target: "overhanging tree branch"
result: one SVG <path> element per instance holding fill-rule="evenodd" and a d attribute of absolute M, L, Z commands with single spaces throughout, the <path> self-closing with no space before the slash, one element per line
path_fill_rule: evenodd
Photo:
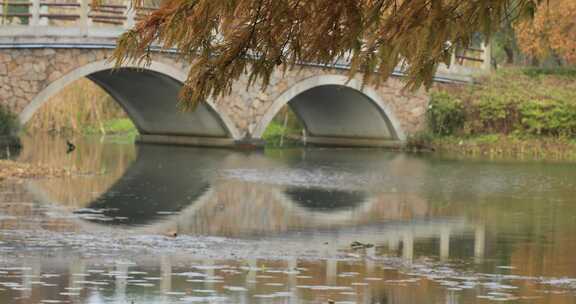
<path fill-rule="evenodd" d="M 366 83 L 377 85 L 385 81 L 400 62 L 406 64 L 407 88 L 430 86 L 438 64 L 450 60 L 451 48 L 446 48 L 447 43 L 464 45 L 469 44 L 475 34 L 480 32 L 488 39 L 506 17 L 531 16 L 541 0 L 277 0 L 164 0 L 159 9 L 121 36 L 113 57 L 118 66 L 130 61 L 139 61 L 145 56 L 147 47 L 156 43 L 166 48 L 177 48 L 182 59 L 191 63 L 189 74 L 181 94 L 182 105 L 189 110 L 209 98 L 228 94 L 234 82 L 243 75 L 248 74 L 251 86 L 257 82 L 265 86 L 276 68 L 289 69 L 302 62 L 328 65 L 345 56 L 350 56 L 351 62 L 350 77 L 362 72 Z M 134 0 L 135 6 L 142 0 Z"/>

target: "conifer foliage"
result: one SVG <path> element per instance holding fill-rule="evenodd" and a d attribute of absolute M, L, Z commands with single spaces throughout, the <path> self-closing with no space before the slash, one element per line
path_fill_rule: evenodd
<path fill-rule="evenodd" d="M 515 27 L 519 45 L 522 51 L 530 56 L 543 60 L 549 57 L 556 57 L 561 63 L 576 65 L 576 0 L 555 0 L 554 5 L 543 9 L 544 2 L 532 21 L 522 21 Z"/>
<path fill-rule="evenodd" d="M 177 48 L 182 59 L 191 63 L 187 80 L 181 93 L 182 105 L 189 109 L 208 98 L 228 94 L 234 81 L 244 74 L 249 75 L 250 85 L 266 86 L 274 69 L 290 69 L 303 62 L 326 65 L 345 59 L 351 62 L 350 77 L 361 72 L 365 83 L 376 85 L 385 80 L 400 63 L 407 75 L 407 87 L 430 86 L 439 62 L 449 63 L 451 53 L 455 45 L 467 45 L 478 31 L 488 38 L 504 18 L 531 16 L 542 0 L 252 0 L 163 0 L 159 8 L 120 37 L 114 57 L 118 66 L 134 60 L 145 64 L 150 58 L 150 47 L 156 44 L 164 48 Z M 133 6 L 141 6 L 141 0 L 134 0 Z"/>

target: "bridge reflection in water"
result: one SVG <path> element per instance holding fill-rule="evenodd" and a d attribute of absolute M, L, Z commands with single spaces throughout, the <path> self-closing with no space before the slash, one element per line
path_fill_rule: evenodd
<path fill-rule="evenodd" d="M 417 181 L 417 176 L 425 173 L 426 166 L 399 154 L 387 154 L 382 158 L 382 152 L 345 150 L 291 150 L 268 153 L 245 153 L 234 151 L 148 145 L 140 145 L 135 159 L 127 168 L 123 175 L 97 197 L 80 203 L 59 202 L 60 212 L 76 214 L 74 224 L 79 229 L 91 231 L 114 228 L 137 233 L 164 234 L 170 232 L 181 234 L 194 234 L 287 241 L 302 247 L 326 244 L 325 249 L 333 253 L 349 246 L 355 240 L 386 246 L 408 260 L 414 259 L 414 239 L 435 239 L 438 244 L 438 255 L 446 259 L 450 254 L 450 239 L 452 234 L 472 235 L 475 255 L 480 259 L 483 254 L 483 236 L 478 227 L 461 217 L 447 217 L 435 218 L 432 214 L 427 200 L 418 194 L 419 183 L 389 180 L 401 171 L 411 170 L 410 175 L 403 178 Z M 30 182 L 28 186 L 41 202 L 58 202 L 37 182 Z M 365 176 L 367 169 L 383 173 L 378 176 Z"/>
<path fill-rule="evenodd" d="M 574 164 L 474 160 L 458 161 L 446 158 L 383 153 L 366 150 L 286 150 L 255 153 L 144 146 L 135 153 L 133 145 L 95 144 L 78 141 L 78 153 L 66 154 L 62 139 L 54 145 L 37 138 L 26 145 L 20 159 L 97 173 L 60 179 L 36 180 L 28 184 L 0 183 L 0 223 L 2 259 L 0 266 L 0 284 L 5 284 L 0 291 L 0 303 L 36 303 L 58 293 L 67 302 L 104 302 L 167 303 L 179 301 L 183 293 L 195 300 L 203 297 L 198 291 L 214 290 L 212 295 L 233 303 L 252 302 L 263 297 L 262 302 L 271 303 L 301 302 L 326 303 L 328 299 L 361 303 L 478 303 L 478 296 L 496 301 L 520 298 L 537 303 L 572 303 L 575 278 L 573 253 L 576 247 L 573 195 L 576 182 Z M 112 247 L 123 241 L 151 239 L 150 248 L 167 244 L 169 248 L 146 255 L 135 254 L 127 257 L 136 264 L 127 264 L 122 256 L 109 257 L 109 247 L 102 248 L 105 257 L 95 256 L 96 246 L 107 242 L 109 236 Z M 208 243 L 208 254 L 191 243 L 214 238 L 190 237 L 166 238 L 158 235 L 170 231 L 184 234 L 232 237 Z M 349 245 L 355 241 L 373 243 L 375 247 L 353 252 Z M 225 243 L 237 255 L 219 256 Z M 38 275 L 54 273 L 61 276 L 38 279 Z M 103 235 L 86 249 L 85 241 Z M 18 250 L 26 243 L 32 254 Z M 292 248 L 293 252 L 277 257 L 277 253 Z M 158 191 L 153 191 L 147 181 L 154 181 Z M 51 249 L 66 256 L 50 255 Z M 129 193 L 141 193 L 139 199 Z M 37 285 L 40 279 L 48 285 Z"/>

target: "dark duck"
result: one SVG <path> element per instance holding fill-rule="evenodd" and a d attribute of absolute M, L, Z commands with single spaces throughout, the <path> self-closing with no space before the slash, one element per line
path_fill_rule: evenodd
<path fill-rule="evenodd" d="M 76 149 L 76 147 L 73 143 L 68 140 L 66 140 L 67 149 L 66 153 L 68 154 L 72 152 Z"/>

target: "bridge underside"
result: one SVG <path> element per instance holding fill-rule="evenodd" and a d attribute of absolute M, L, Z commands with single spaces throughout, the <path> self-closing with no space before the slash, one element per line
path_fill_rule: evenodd
<path fill-rule="evenodd" d="M 299 118 L 306 130 L 307 136 L 305 140 L 307 144 L 334 146 L 394 146 L 399 145 L 399 139 L 397 134 L 388 118 L 373 100 L 361 92 L 351 88 L 339 85 L 323 85 L 308 90 L 298 95 L 289 102 L 291 108 Z"/>
<path fill-rule="evenodd" d="M 125 110 L 140 132 L 139 142 L 148 143 L 187 145 L 196 146 L 233 146 L 238 144 L 217 113 L 208 104 L 201 104 L 194 112 L 183 112 L 178 110 L 178 94 L 182 86 L 181 82 L 159 72 L 130 68 L 116 70 L 104 70 L 86 76 L 107 91 Z M 375 102 L 361 92 L 351 88 L 339 85 L 321 85 L 305 91 L 290 100 L 289 105 L 300 119 L 306 130 L 305 144 L 329 146 L 376 146 L 394 147 L 399 145 L 398 137 L 385 113 L 377 106 Z M 248 144 L 253 145 L 254 141 Z"/>
<path fill-rule="evenodd" d="M 179 81 L 160 73 L 148 70 L 140 70 L 129 68 L 116 70 L 107 70 L 94 73 L 86 76 L 107 91 L 125 110 L 136 126 L 140 134 L 139 140 L 143 142 L 215 146 L 230 146 L 235 143 L 229 132 L 217 113 L 206 104 L 202 104 L 193 112 L 178 111 L 178 93 L 182 85 Z"/>

